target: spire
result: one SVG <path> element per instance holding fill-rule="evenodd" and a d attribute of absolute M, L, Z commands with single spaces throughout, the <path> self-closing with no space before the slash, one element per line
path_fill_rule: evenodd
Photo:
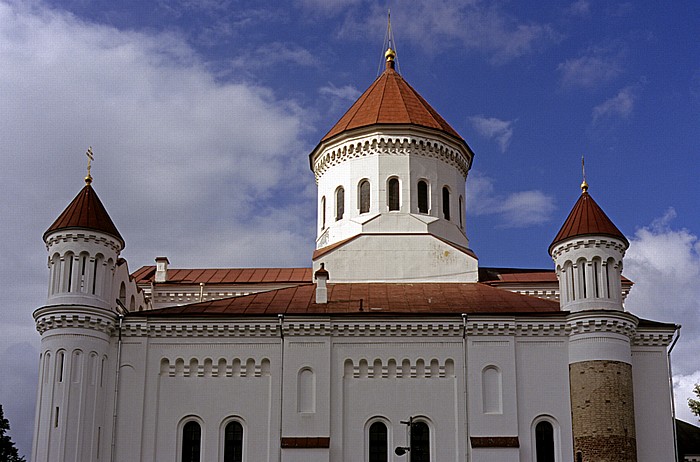
<path fill-rule="evenodd" d="M 556 244 L 573 237 L 590 235 L 607 236 L 615 238 L 621 241 L 627 246 L 629 245 L 628 240 L 593 199 L 588 192 L 588 185 L 585 178 L 585 168 L 583 174 L 583 181 L 581 185 L 582 193 L 560 230 L 549 247 L 550 253 Z"/>
<path fill-rule="evenodd" d="M 395 70 L 398 68 L 398 62 L 396 58 L 397 54 L 396 51 L 397 49 L 391 25 L 391 14 L 389 8 L 387 15 L 387 29 L 385 35 L 383 47 L 384 50 L 385 68 Z M 380 64 L 377 75 L 381 73 L 382 66 Z"/>
<path fill-rule="evenodd" d="M 582 168 L 582 178 L 583 178 L 581 186 L 582 192 L 584 194 L 586 194 L 588 190 L 588 184 L 586 180 L 585 166 L 585 162 L 584 157 L 583 155 L 581 160 Z"/>
<path fill-rule="evenodd" d="M 85 152 L 88 159 L 87 172 L 85 179 L 85 186 L 48 229 L 44 234 L 44 239 L 46 240 L 47 235 L 58 230 L 69 229 L 85 229 L 99 231 L 117 238 L 124 247 L 124 241 L 105 208 L 91 185 L 92 181 L 91 170 L 91 161 L 95 159 L 91 147 Z"/>
<path fill-rule="evenodd" d="M 90 185 L 92 181 L 91 170 L 91 161 L 94 160 L 94 156 L 90 145 L 87 151 L 86 150 L 86 155 L 88 159 L 87 168 L 87 175 L 85 178 L 85 184 Z"/>

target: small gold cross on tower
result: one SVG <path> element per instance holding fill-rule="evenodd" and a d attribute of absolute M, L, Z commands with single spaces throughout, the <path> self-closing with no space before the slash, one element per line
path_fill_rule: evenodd
<path fill-rule="evenodd" d="M 86 184 L 90 185 L 92 181 L 91 170 L 91 161 L 95 159 L 94 158 L 93 152 L 91 146 L 90 146 L 86 152 L 86 155 L 88 159 L 87 170 L 87 175 L 85 179 Z"/>
<path fill-rule="evenodd" d="M 586 180 L 585 165 L 584 156 L 582 156 L 582 172 L 583 180 L 581 185 L 582 193 L 586 193 L 588 189 L 588 185 Z"/>

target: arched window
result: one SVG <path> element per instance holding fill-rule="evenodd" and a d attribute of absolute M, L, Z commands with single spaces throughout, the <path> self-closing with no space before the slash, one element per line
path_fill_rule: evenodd
<path fill-rule="evenodd" d="M 359 185 L 359 205 L 360 213 L 368 213 L 370 209 L 370 184 L 368 180 L 362 180 Z"/>
<path fill-rule="evenodd" d="M 325 229 L 326 225 L 326 199 L 324 195 L 321 199 L 321 206 L 320 204 L 321 212 L 321 230 Z"/>
<path fill-rule="evenodd" d="M 390 178 L 388 181 L 388 201 L 387 199 L 388 206 L 389 211 L 398 211 L 400 208 L 400 196 L 399 180 L 396 178 Z"/>
<path fill-rule="evenodd" d="M 442 207 L 443 211 L 443 215 L 446 220 L 450 220 L 450 192 L 448 188 L 447 187 L 443 187 L 442 192 L 442 196 L 443 202 Z"/>
<path fill-rule="evenodd" d="M 102 287 L 97 283 L 98 275 L 102 276 L 101 275 L 101 267 L 103 266 L 103 262 L 104 258 L 102 254 L 97 254 L 95 258 L 93 269 L 92 282 L 92 286 L 91 290 L 92 294 L 98 294 L 98 289 Z M 98 274 L 98 269 L 100 271 Z"/>
<path fill-rule="evenodd" d="M 483 412 L 487 414 L 502 414 L 502 379 L 501 372 L 496 366 L 488 366 L 482 370 L 482 390 Z"/>
<path fill-rule="evenodd" d="M 126 287 L 124 282 L 122 282 L 120 286 L 119 297 L 119 301 L 121 302 L 122 306 L 126 307 Z"/>
<path fill-rule="evenodd" d="M 311 413 L 315 412 L 315 377 L 313 371 L 308 368 L 303 368 L 298 372 L 297 389 L 297 394 L 298 412 L 303 413 Z"/>
<path fill-rule="evenodd" d="M 236 421 L 232 421 L 226 425 L 224 439 L 224 462 L 242 462 L 243 442 L 243 429 L 242 424 Z"/>
<path fill-rule="evenodd" d="M 344 214 L 344 187 L 339 187 L 336 191 L 336 215 L 335 217 L 336 221 L 341 220 Z"/>
<path fill-rule="evenodd" d="M 64 257 L 64 268 L 63 272 L 64 288 L 63 292 L 72 292 L 73 276 L 73 264 L 74 256 L 72 252 L 67 252 Z"/>
<path fill-rule="evenodd" d="M 369 462 L 388 462 L 388 434 L 386 425 L 382 422 L 377 421 L 372 424 L 369 429 Z"/>
<path fill-rule="evenodd" d="M 601 267 L 601 263 L 599 259 L 595 258 L 593 261 L 593 275 L 594 295 L 596 299 L 601 297 L 600 289 Z"/>
<path fill-rule="evenodd" d="M 411 449 L 411 462 L 430 462 L 430 431 L 428 425 L 424 422 L 415 422 L 412 426 L 410 435 L 411 441 L 410 445 Z"/>
<path fill-rule="evenodd" d="M 428 203 L 429 203 L 428 198 L 428 185 L 426 181 L 420 180 L 417 185 L 418 201 L 418 209 L 419 213 L 423 213 L 427 214 L 429 210 Z"/>
<path fill-rule="evenodd" d="M 460 194 L 459 201 L 459 224 L 460 228 L 464 229 L 464 215 L 463 217 L 464 211 L 464 207 L 463 198 Z"/>
<path fill-rule="evenodd" d="M 551 423 L 543 420 L 538 423 L 535 428 L 536 461 L 537 462 L 555 462 L 554 431 L 553 427 Z"/>
<path fill-rule="evenodd" d="M 184 425 L 182 432 L 182 455 L 181 462 L 200 462 L 201 440 L 201 428 L 198 422 L 190 421 Z"/>

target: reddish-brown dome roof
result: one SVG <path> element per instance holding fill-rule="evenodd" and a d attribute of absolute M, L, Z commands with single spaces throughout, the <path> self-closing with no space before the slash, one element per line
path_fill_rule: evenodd
<path fill-rule="evenodd" d="M 462 138 L 394 69 L 393 63 L 387 63 L 387 68 L 348 110 L 328 133 L 323 137 L 322 142 L 327 140 L 343 132 L 357 128 L 378 124 L 410 124 L 440 130 L 461 140 Z"/>
<path fill-rule="evenodd" d="M 618 239 L 629 245 L 628 241 L 618 228 L 614 224 L 586 191 L 584 191 L 576 203 L 562 227 L 550 246 L 550 254 L 552 248 L 557 244 L 567 239 L 578 236 L 593 235 L 600 235 L 613 237 Z"/>
<path fill-rule="evenodd" d="M 96 230 L 110 235 L 120 240 L 123 246 L 124 241 L 93 188 L 87 183 L 85 186 L 44 234 L 44 238 L 50 233 L 58 230 L 71 228 Z"/>

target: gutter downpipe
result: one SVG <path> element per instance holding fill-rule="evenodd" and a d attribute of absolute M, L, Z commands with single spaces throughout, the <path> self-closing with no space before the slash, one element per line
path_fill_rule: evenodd
<path fill-rule="evenodd" d="M 670 347 L 667 354 L 667 359 L 670 389 L 672 418 L 672 426 L 674 442 L 674 449 L 675 461 L 678 461 L 679 454 L 678 453 L 678 447 L 676 423 L 675 401 L 673 383 L 671 360 L 671 355 L 672 351 L 680 337 L 681 325 L 676 325 L 676 330 L 674 333 L 675 338 Z"/>
<path fill-rule="evenodd" d="M 118 346 L 116 363 L 115 386 L 113 408 L 112 436 L 111 447 L 111 461 L 115 460 L 116 439 L 117 425 L 117 410 L 119 385 L 121 354 L 122 344 L 122 326 L 124 315 L 120 313 L 117 314 L 118 322 Z"/>
<path fill-rule="evenodd" d="M 463 351 L 464 388 L 465 412 L 466 412 L 465 421 L 465 431 L 466 437 L 465 441 L 466 457 L 467 462 L 471 460 L 470 442 L 469 433 L 469 406 L 467 388 L 468 375 L 467 370 L 467 313 L 461 313 L 462 321 L 462 329 Z"/>
<path fill-rule="evenodd" d="M 278 461 L 282 462 L 282 448 L 281 444 L 283 427 L 283 397 L 284 389 L 283 385 L 284 381 L 284 314 L 278 314 L 279 329 L 281 344 L 280 369 L 280 384 L 279 391 L 280 395 L 279 400 L 280 404 L 279 409 L 280 409 L 279 426 L 279 440 L 278 444 L 279 456 Z"/>

